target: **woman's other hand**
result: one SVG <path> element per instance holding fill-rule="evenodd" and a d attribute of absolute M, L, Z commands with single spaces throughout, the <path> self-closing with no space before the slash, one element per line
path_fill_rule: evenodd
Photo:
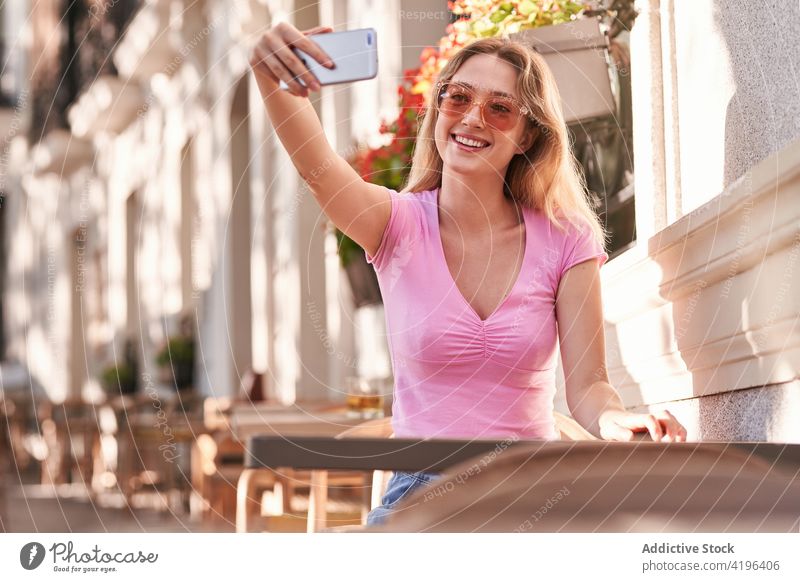
<path fill-rule="evenodd" d="M 601 438 L 606 440 L 629 441 L 634 439 L 634 433 L 648 432 L 653 442 L 685 442 L 687 437 L 687 431 L 679 421 L 667 410 L 662 410 L 651 414 L 645 413 L 633 413 L 625 411 L 611 410 L 602 414 L 598 420 Z"/>
<path fill-rule="evenodd" d="M 298 48 L 323 65 L 333 69 L 333 61 L 315 42 L 307 37 L 311 35 L 333 32 L 331 27 L 320 26 L 304 31 L 300 31 L 290 24 L 282 22 L 272 27 L 259 38 L 251 53 L 250 64 L 257 76 L 263 76 L 276 86 L 282 80 L 288 85 L 291 95 L 308 97 L 308 89 L 318 91 L 320 86 L 316 78 L 291 49 Z M 308 88 L 297 82 L 298 78 L 303 80 Z"/>

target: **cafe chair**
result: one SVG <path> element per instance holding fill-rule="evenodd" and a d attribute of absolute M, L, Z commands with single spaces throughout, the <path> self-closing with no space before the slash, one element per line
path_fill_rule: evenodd
<path fill-rule="evenodd" d="M 47 447 L 41 434 L 36 429 L 39 423 L 35 419 L 38 402 L 29 391 L 3 393 L 0 391 L 0 455 L 0 471 L 15 472 L 27 472 L 33 470 L 40 470 L 40 463 L 47 457 Z"/>
<path fill-rule="evenodd" d="M 243 470 L 244 446 L 228 433 L 217 432 L 212 434 L 201 434 L 196 438 L 191 451 L 191 470 L 192 492 L 190 502 L 190 510 L 192 515 L 206 521 L 218 519 L 233 523 L 236 515 L 236 484 Z M 275 486 L 275 473 L 265 472 L 258 475 L 258 483 L 253 483 L 252 487 L 270 488 Z"/>
<path fill-rule="evenodd" d="M 320 531 L 328 527 L 327 503 L 328 499 L 329 472 L 325 470 L 312 470 L 311 479 L 307 532 L 311 533 Z M 388 482 L 391 472 L 380 470 L 375 470 L 369 475 L 362 475 L 354 485 L 362 488 L 361 523 L 365 523 L 367 515 L 371 509 L 379 505 Z M 359 438 L 369 437 L 376 438 L 393 438 L 393 432 L 391 424 L 391 416 L 367 421 L 344 431 L 335 437 L 336 439 Z"/>
<path fill-rule="evenodd" d="M 377 470 L 368 473 L 357 471 L 301 470 L 285 468 L 280 471 L 285 478 L 278 485 L 280 497 L 285 503 L 282 513 L 267 512 L 266 523 L 268 531 L 288 531 L 313 533 L 324 530 L 329 523 L 340 524 L 334 527 L 358 527 L 364 523 L 371 508 L 378 504 L 387 485 L 390 472 Z M 369 420 L 347 429 L 336 435 L 334 439 L 363 438 L 391 438 L 393 434 L 390 417 Z M 331 498 L 330 492 L 332 488 L 361 492 L 357 512 L 353 511 L 352 504 Z M 305 498 L 297 491 L 308 486 L 307 509 L 303 515 Z M 248 518 L 254 513 L 250 510 Z M 245 524 L 242 529 L 250 527 Z M 292 499 L 296 502 L 293 508 Z"/>
<path fill-rule="evenodd" d="M 254 519 L 265 509 L 271 514 L 278 515 L 291 512 L 290 500 L 293 484 L 290 472 L 276 472 L 268 469 L 246 471 L 244 465 L 245 443 L 236 437 L 230 425 L 229 415 L 234 404 L 247 401 L 225 398 L 209 397 L 204 400 L 204 424 L 207 432 L 198 436 L 192 446 L 191 469 L 192 491 L 190 509 L 193 516 L 199 516 L 203 521 L 220 520 L 235 525 L 237 531 L 246 531 Z M 268 508 L 262 507 L 262 500 L 267 495 L 271 502 Z"/>
<path fill-rule="evenodd" d="M 117 441 L 116 482 L 128 506 L 147 505 L 170 511 L 184 511 L 189 509 L 192 492 L 191 469 L 188 465 L 194 443 L 199 436 L 206 433 L 201 416 L 202 398 L 196 394 L 176 391 L 158 399 L 152 398 L 150 394 L 138 394 L 129 399 L 112 400 L 108 424 L 117 426 L 110 433 Z M 116 420 L 111 421 L 112 414 Z"/>
<path fill-rule="evenodd" d="M 573 418 L 558 412 L 554 411 L 553 415 L 554 417 L 556 429 L 560 436 L 560 440 L 571 441 L 594 440 L 599 440 L 589 432 Z"/>
<path fill-rule="evenodd" d="M 236 532 L 251 532 L 255 518 L 263 517 L 267 531 L 282 532 L 318 532 L 331 521 L 353 525 L 361 524 L 375 501 L 372 492 L 381 493 L 385 488 L 388 478 L 385 471 L 374 471 L 368 477 L 362 472 L 338 470 L 308 470 L 288 468 L 241 470 L 238 480 L 236 510 Z M 333 437 L 339 439 L 366 437 L 390 437 L 392 433 L 390 417 L 366 421 L 347 429 Z M 329 507 L 335 503 L 328 491 L 333 487 L 361 491 L 361 501 L 357 516 L 348 510 L 346 501 L 339 504 L 341 511 L 332 512 Z M 308 497 L 301 495 L 299 491 L 308 488 Z M 307 509 L 303 506 L 307 500 Z"/>
<path fill-rule="evenodd" d="M 41 481 L 43 485 L 59 485 L 71 483 L 84 483 L 90 492 L 93 470 L 93 456 L 94 444 L 98 437 L 98 430 L 95 407 L 79 398 L 71 398 L 60 404 L 44 403 L 39 406 L 39 422 L 41 429 L 41 437 L 46 451 L 42 462 Z"/>

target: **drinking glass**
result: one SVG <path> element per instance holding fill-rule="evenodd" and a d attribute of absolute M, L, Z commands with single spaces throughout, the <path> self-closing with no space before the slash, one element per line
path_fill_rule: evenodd
<path fill-rule="evenodd" d="M 386 380 L 381 378 L 367 378 L 356 376 L 348 376 L 346 380 L 346 403 L 349 417 L 367 419 L 382 418 L 384 414 L 384 391 L 386 384 Z"/>

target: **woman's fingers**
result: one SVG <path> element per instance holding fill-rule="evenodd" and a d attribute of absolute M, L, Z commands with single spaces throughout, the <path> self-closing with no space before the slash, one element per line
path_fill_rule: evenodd
<path fill-rule="evenodd" d="M 250 65 L 256 72 L 268 70 L 268 68 L 264 60 L 264 53 L 261 46 L 263 41 L 261 38 L 253 47 L 251 51 L 249 61 Z"/>
<path fill-rule="evenodd" d="M 645 413 L 641 414 L 632 414 L 623 418 L 623 425 L 631 429 L 646 428 L 651 438 L 655 442 L 659 442 L 663 435 L 662 427 L 654 415 Z"/>
<path fill-rule="evenodd" d="M 655 414 L 659 422 L 663 429 L 664 435 L 661 439 L 667 442 L 674 442 L 677 438 L 677 430 L 675 425 L 674 418 L 668 411 L 662 410 Z"/>
<path fill-rule="evenodd" d="M 320 34 L 332 32 L 334 30 L 330 27 L 326 26 L 319 26 L 306 30 L 299 32 L 306 36 L 310 36 L 316 34 Z"/>
<path fill-rule="evenodd" d="M 252 68 L 257 77 L 262 76 L 268 78 L 272 86 L 282 81 L 286 82 L 288 86 L 288 92 L 296 96 L 307 96 L 307 91 L 297 83 L 292 81 L 291 74 L 283 67 L 278 59 L 269 51 L 260 46 L 254 49 L 251 59 Z M 276 86 L 273 90 L 279 90 Z"/>
<path fill-rule="evenodd" d="M 688 435 L 688 433 L 686 429 L 683 425 L 679 423 L 680 425 L 679 429 L 680 441 L 682 442 L 686 442 Z"/>
<path fill-rule="evenodd" d="M 287 85 L 289 92 L 295 95 L 306 97 L 309 89 L 320 90 L 319 82 L 303 61 L 292 49 L 297 48 L 303 51 L 324 65 L 333 65 L 332 61 L 322 49 L 306 36 L 331 32 L 332 28 L 325 26 L 318 26 L 301 32 L 288 23 L 280 23 L 262 36 L 251 55 L 251 65 L 255 71 L 270 75 L 274 79 L 281 80 Z M 301 84 L 300 79 L 305 85 Z"/>
<path fill-rule="evenodd" d="M 613 422 L 610 426 L 605 427 L 601 432 L 601 437 L 606 440 L 623 441 L 629 441 L 633 439 L 633 431 Z"/>
<path fill-rule="evenodd" d="M 663 410 L 657 413 L 667 430 L 668 440 L 672 442 L 686 442 L 687 431 L 674 416 L 667 410 Z"/>
<path fill-rule="evenodd" d="M 318 44 L 293 27 L 281 28 L 281 33 L 288 45 L 301 50 L 305 52 L 322 65 L 332 68 L 334 64 L 332 59 L 320 48 Z M 323 28 L 330 31 L 328 26 Z"/>
<path fill-rule="evenodd" d="M 317 79 L 310 73 L 306 66 L 288 46 L 283 45 L 277 47 L 274 52 L 276 56 L 287 71 L 292 84 L 290 84 L 302 93 L 307 93 L 307 87 L 316 90 L 320 89 Z M 302 79 L 305 84 L 305 87 L 299 83 L 298 79 Z M 290 85 L 289 81 L 283 79 Z"/>
<path fill-rule="evenodd" d="M 288 68 L 286 60 L 292 60 L 296 61 L 295 66 L 301 65 L 296 55 L 283 44 L 281 40 L 267 33 L 259 44 L 259 49 L 261 53 L 263 62 L 267 65 L 276 78 L 285 82 L 288 87 L 289 92 L 297 96 L 307 96 L 308 92 L 295 78 L 296 75 Z"/>
<path fill-rule="evenodd" d="M 687 431 L 674 416 L 668 410 L 662 410 L 652 414 L 644 413 L 634 413 L 622 412 L 607 416 L 605 421 L 601 421 L 601 437 L 605 439 L 625 441 L 630 441 L 634 439 L 636 434 L 645 429 L 653 442 L 685 442 L 687 437 Z"/>

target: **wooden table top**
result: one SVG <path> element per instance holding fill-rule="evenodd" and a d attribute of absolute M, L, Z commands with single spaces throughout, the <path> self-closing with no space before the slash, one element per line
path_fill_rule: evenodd
<path fill-rule="evenodd" d="M 775 468 L 800 477 L 800 444 L 753 442 L 717 442 L 659 443 L 643 441 L 620 442 L 604 441 L 564 441 L 493 439 L 483 440 L 380 438 L 360 438 L 336 439 L 317 436 L 299 436 L 289 439 L 272 435 L 256 435 L 249 439 L 245 464 L 249 467 L 289 467 L 301 469 L 384 470 L 419 471 L 444 471 L 458 463 L 484 455 L 500 454 L 505 448 L 527 446 L 536 454 L 553 452 L 604 448 L 658 452 L 666 447 L 698 448 L 708 445 L 717 446 L 722 450 L 730 447 L 766 460 Z"/>
<path fill-rule="evenodd" d="M 229 423 L 232 431 L 237 438 L 243 440 L 256 435 L 334 437 L 349 428 L 364 422 L 363 418 L 350 416 L 345 406 L 328 403 L 323 403 L 313 406 L 302 403 L 290 406 L 268 405 L 257 403 L 245 403 L 233 408 L 229 415 Z"/>

